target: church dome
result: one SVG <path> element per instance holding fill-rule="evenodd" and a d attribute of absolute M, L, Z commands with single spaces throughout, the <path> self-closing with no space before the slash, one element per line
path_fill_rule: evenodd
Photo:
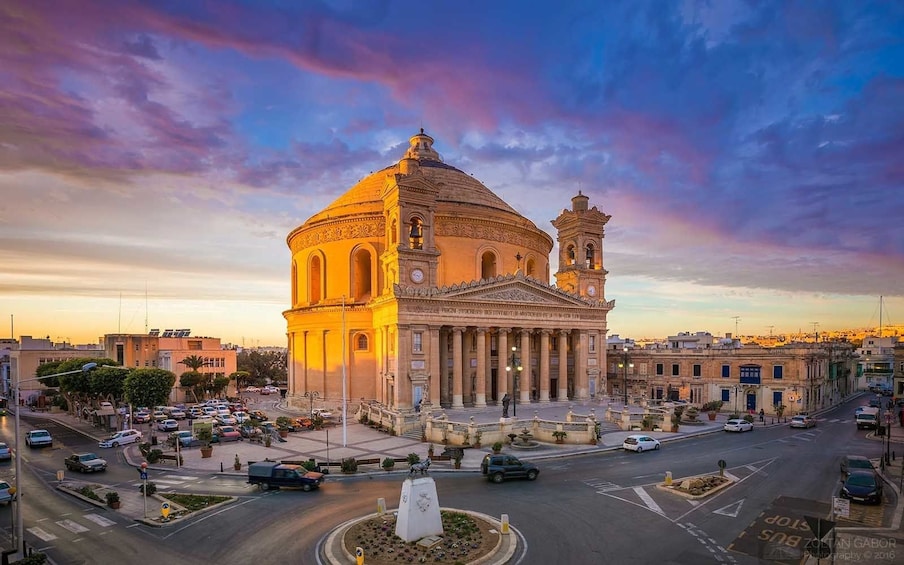
<path fill-rule="evenodd" d="M 427 181 L 438 187 L 435 212 L 439 215 L 462 215 L 473 217 L 488 215 L 524 229 L 541 231 L 529 220 L 525 218 L 479 181 L 468 174 L 443 162 L 442 158 L 433 147 L 434 140 L 421 129 L 419 133 L 411 137 L 405 155 L 396 163 L 367 176 L 320 212 L 309 218 L 302 228 L 312 227 L 325 221 L 364 215 L 382 214 L 384 205 L 382 195 L 388 180 L 395 175 L 419 171 Z"/>

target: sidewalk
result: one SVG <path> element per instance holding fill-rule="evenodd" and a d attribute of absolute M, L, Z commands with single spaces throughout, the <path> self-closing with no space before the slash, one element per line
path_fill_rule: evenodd
<path fill-rule="evenodd" d="M 322 430 L 291 432 L 285 442 L 273 442 L 269 448 L 257 443 L 242 441 L 215 444 L 212 457 L 202 459 L 199 447 L 182 449 L 184 463 L 182 469 L 245 477 L 248 462 L 265 460 L 302 461 L 313 458 L 319 463 L 351 457 L 362 459 L 404 458 L 413 452 L 426 459 L 428 444 L 405 436 L 391 436 L 362 425 L 350 418 L 344 428 L 340 422 Z M 618 430 L 614 424 L 602 422 L 601 441 L 596 445 L 542 444 L 532 449 L 505 449 L 521 458 L 532 461 L 545 460 L 580 454 L 594 453 L 621 449 L 624 438 L 634 432 Z M 570 409 L 577 415 L 588 415 L 592 409 L 601 421 L 605 416 L 605 403 L 585 402 L 517 405 L 518 418 L 528 421 L 534 417 L 564 420 Z M 682 425 L 679 432 L 642 432 L 666 443 L 702 434 L 720 432 L 728 415 L 720 414 L 714 422 L 704 416 L 698 425 Z M 30 420 L 49 419 L 82 433 L 99 441 L 108 435 L 89 423 L 64 413 L 29 413 Z M 458 472 L 479 472 L 480 464 L 489 447 L 480 449 L 466 448 L 460 470 L 453 469 L 452 462 L 435 462 L 430 473 Z M 497 406 L 481 409 L 435 410 L 434 417 L 444 413 L 452 421 L 466 421 L 472 416 L 476 422 L 497 422 L 502 412 Z M 137 519 L 145 516 L 145 500 L 137 489 L 125 491 L 120 487 L 121 514 Z M 280 415 L 300 416 L 304 413 L 287 409 L 283 403 L 264 400 L 251 408 L 264 410 L 273 419 Z M 367 474 L 388 474 L 377 465 L 360 466 L 357 475 L 342 475 L 335 466 L 327 481 L 344 480 Z M 137 469 L 143 460 L 136 443 L 122 448 L 126 462 Z M 66 472 L 66 483 L 76 486 L 89 482 L 102 482 L 103 477 Z M 148 466 L 151 477 L 162 472 L 178 473 L 180 469 L 171 461 Z M 115 450 L 95 448 L 100 456 L 109 459 L 115 457 Z M 396 464 L 393 474 L 403 475 L 408 473 L 407 464 Z M 236 472 L 232 466 L 237 454 L 243 468 Z M 148 439 L 150 426 L 143 424 L 138 427 Z M 156 514 L 159 503 L 149 499 L 148 504 Z M 441 453 L 444 446 L 434 445 L 435 454 Z M 166 433 L 158 432 L 156 436 L 162 440 Z M 764 426 L 755 421 L 757 427 Z M 185 428 L 185 420 L 180 427 Z"/>

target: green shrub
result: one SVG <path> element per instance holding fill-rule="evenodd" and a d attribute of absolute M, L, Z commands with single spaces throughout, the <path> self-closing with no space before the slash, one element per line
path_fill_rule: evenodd
<path fill-rule="evenodd" d="M 754 417 L 752 415 L 748 414 L 746 414 L 743 418 L 746 422 L 751 423 L 755 422 L 754 421 Z"/>
<path fill-rule="evenodd" d="M 120 497 L 116 491 L 108 491 L 105 496 L 107 504 L 112 504 L 120 501 Z"/>
<path fill-rule="evenodd" d="M 103 501 L 94 491 L 91 487 L 86 485 L 87 486 L 80 487 L 76 492 L 88 498 L 98 501 Z"/>
<path fill-rule="evenodd" d="M 14 562 L 18 565 L 45 565 L 47 562 L 47 556 L 43 553 L 35 551 L 28 556 L 23 559 Z"/>
<path fill-rule="evenodd" d="M 420 460 L 419 455 L 415 453 L 409 453 L 407 456 L 407 461 L 409 465 L 418 463 Z"/>
<path fill-rule="evenodd" d="M 309 471 L 313 471 L 317 468 L 316 461 L 313 459 L 309 459 L 303 462 L 302 463 L 302 467 Z"/>
<path fill-rule="evenodd" d="M 353 457 L 345 458 L 341 460 L 340 468 L 343 473 L 355 473 L 358 469 L 358 465 L 357 460 Z"/>
<path fill-rule="evenodd" d="M 157 492 L 157 486 L 155 482 L 149 481 L 147 484 L 147 495 L 150 496 Z M 145 494 L 145 485 L 141 484 L 139 487 L 139 491 L 141 494 Z"/>
<path fill-rule="evenodd" d="M 153 464 L 157 463 L 160 459 L 163 452 L 159 449 L 151 449 L 147 456 L 146 456 L 148 463 Z"/>
<path fill-rule="evenodd" d="M 388 471 L 392 469 L 394 467 L 395 463 L 394 459 L 391 457 L 386 457 L 382 462 L 382 466 L 384 470 Z"/>

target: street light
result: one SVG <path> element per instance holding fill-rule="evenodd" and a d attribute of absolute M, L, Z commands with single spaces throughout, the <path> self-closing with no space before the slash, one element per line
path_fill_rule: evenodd
<path fill-rule="evenodd" d="M 634 364 L 628 362 L 628 347 L 624 345 L 623 350 L 624 359 L 623 363 L 619 363 L 619 368 L 624 368 L 624 378 L 623 382 L 624 390 L 624 399 L 623 401 L 625 407 L 628 403 L 628 388 L 627 381 L 628 369 L 629 367 L 633 368 Z"/>
<path fill-rule="evenodd" d="M 519 380 L 520 374 L 523 369 L 521 362 L 517 355 L 517 347 L 512 345 L 511 350 L 510 364 L 506 368 L 506 372 L 512 372 L 516 370 L 517 374 L 513 373 L 513 417 L 517 415 L 518 382 Z"/>
<path fill-rule="evenodd" d="M 97 367 L 97 363 L 90 362 L 83 365 L 81 369 L 69 371 L 28 379 L 16 379 L 14 392 L 15 422 L 14 426 L 16 455 L 15 460 L 15 483 L 17 508 L 16 517 L 16 535 L 17 557 L 25 557 L 23 509 L 21 507 L 22 494 L 20 478 L 22 474 L 20 448 L 20 384 L 27 382 L 38 382 L 47 378 L 79 373 L 85 373 Z"/>
<path fill-rule="evenodd" d="M 313 406 L 314 400 L 320 397 L 319 391 L 306 391 L 303 396 L 310 400 L 310 417 L 313 421 L 314 414 L 313 416 Z"/>

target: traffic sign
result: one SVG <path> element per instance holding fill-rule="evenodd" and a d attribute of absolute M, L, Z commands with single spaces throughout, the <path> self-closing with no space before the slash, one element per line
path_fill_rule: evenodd
<path fill-rule="evenodd" d="M 167 518 L 170 511 L 170 506 L 167 502 L 163 502 L 161 506 L 161 513 L 163 517 L 163 518 Z"/>
<path fill-rule="evenodd" d="M 817 540 L 821 539 L 835 527 L 836 523 L 825 519 L 805 515 L 804 517 L 810 529 L 816 536 Z"/>
<path fill-rule="evenodd" d="M 850 514 L 850 501 L 846 499 L 838 497 L 833 497 L 833 511 L 835 516 L 840 517 L 848 518 Z"/>
<path fill-rule="evenodd" d="M 721 459 L 718 462 L 718 464 L 719 468 L 724 470 L 726 468 L 727 464 L 725 460 Z"/>
<path fill-rule="evenodd" d="M 144 471 L 141 471 L 140 474 L 140 479 L 143 480 L 147 480 L 148 478 L 148 473 Z"/>

